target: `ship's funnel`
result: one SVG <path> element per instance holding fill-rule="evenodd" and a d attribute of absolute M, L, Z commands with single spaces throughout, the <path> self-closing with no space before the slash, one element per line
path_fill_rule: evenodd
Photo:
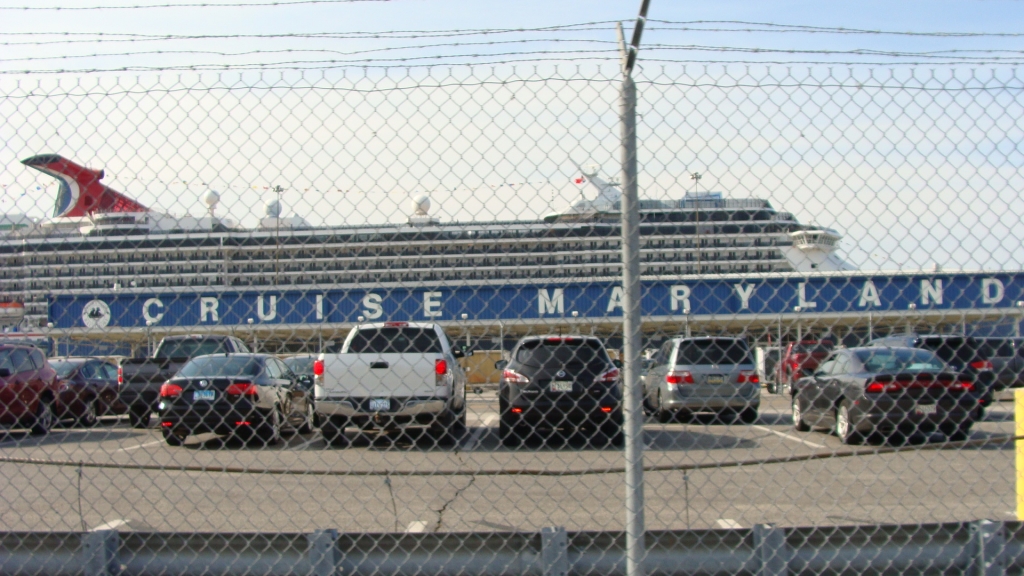
<path fill-rule="evenodd" d="M 22 161 L 25 165 L 57 178 L 60 183 L 52 217 L 68 217 L 85 216 L 95 213 L 126 212 L 149 212 L 148 208 L 99 182 L 104 175 L 103 171 L 86 168 L 55 154 L 45 154 L 31 157 Z"/>

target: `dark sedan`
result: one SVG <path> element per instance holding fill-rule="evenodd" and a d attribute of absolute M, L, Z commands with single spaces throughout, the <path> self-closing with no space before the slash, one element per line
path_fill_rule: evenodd
<path fill-rule="evenodd" d="M 262 354 L 218 354 L 194 358 L 160 389 L 159 415 L 163 436 L 169 445 L 180 446 L 188 435 L 206 432 L 237 436 L 269 445 L 279 442 L 283 426 L 293 426 L 300 434 L 312 431 L 312 396 L 298 383 L 298 377 L 282 362 L 274 357 Z"/>
<path fill-rule="evenodd" d="M 499 386 L 499 433 L 504 446 L 518 446 L 525 437 L 541 429 L 568 432 L 587 430 L 601 434 L 606 442 L 621 447 L 624 439 L 620 370 L 609 357 L 601 341 L 594 337 L 568 336 L 525 337 L 516 344 L 509 363 L 501 361 L 495 366 L 503 371 Z"/>
<path fill-rule="evenodd" d="M 875 434 L 892 439 L 896 434 L 905 435 L 938 430 L 954 441 L 966 439 L 978 414 L 980 393 L 972 380 L 951 370 L 933 351 L 912 348 L 864 347 L 839 350 L 827 358 L 812 375 L 798 380 L 792 392 L 792 417 L 797 430 L 806 431 L 814 427 L 828 427 L 845 443 L 853 443 Z"/>
<path fill-rule="evenodd" d="M 54 368 L 61 382 L 58 406 L 58 418 L 70 418 L 85 426 L 96 426 L 99 416 L 124 414 L 127 410 L 127 406 L 120 401 L 118 395 L 118 367 L 113 363 L 97 358 L 80 358 L 71 357 L 49 359 L 48 363 Z"/>

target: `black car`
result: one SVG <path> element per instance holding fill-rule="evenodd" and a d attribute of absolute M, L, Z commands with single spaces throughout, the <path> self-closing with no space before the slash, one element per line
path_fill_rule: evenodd
<path fill-rule="evenodd" d="M 206 432 L 237 435 L 245 439 L 255 439 L 269 445 L 279 442 L 282 427 L 289 424 L 300 433 L 309 433 L 313 426 L 313 411 L 312 394 L 298 382 L 298 378 L 282 361 L 268 354 L 210 354 L 192 359 L 170 380 L 161 387 L 159 408 L 160 424 L 165 440 L 172 446 L 182 445 L 188 435 Z"/>
<path fill-rule="evenodd" d="M 911 348 L 864 347 L 839 350 L 827 358 L 812 375 L 797 380 L 792 391 L 792 415 L 795 428 L 804 432 L 814 427 L 829 427 L 845 443 L 853 443 L 875 434 L 892 439 L 896 434 L 905 435 L 938 430 L 954 441 L 967 438 L 978 411 L 979 399 L 975 383 L 961 373 L 952 370 L 932 351 Z"/>
<path fill-rule="evenodd" d="M 912 334 L 900 336 L 890 336 L 869 341 L 868 346 L 899 347 L 908 347 L 932 351 L 952 369 L 973 380 L 977 390 L 981 395 L 982 405 L 989 406 L 992 400 L 993 393 L 997 388 L 996 375 L 983 342 L 978 338 L 959 335 L 923 335 Z"/>
<path fill-rule="evenodd" d="M 526 437 L 539 430 L 574 432 L 581 430 L 597 431 L 615 446 L 624 444 L 621 379 L 620 370 L 610 358 L 601 341 L 595 337 L 573 336 L 536 336 L 521 339 L 513 348 L 510 362 L 500 361 L 495 366 L 503 371 L 499 386 L 499 433 L 504 446 L 518 446 Z"/>

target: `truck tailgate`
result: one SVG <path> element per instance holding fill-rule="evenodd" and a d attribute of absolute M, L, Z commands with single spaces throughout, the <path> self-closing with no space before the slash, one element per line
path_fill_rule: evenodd
<path fill-rule="evenodd" d="M 328 396 L 377 397 L 433 396 L 444 392 L 445 388 L 436 386 L 435 363 L 442 355 L 434 353 L 348 353 L 326 356 L 325 361 L 324 389 Z"/>

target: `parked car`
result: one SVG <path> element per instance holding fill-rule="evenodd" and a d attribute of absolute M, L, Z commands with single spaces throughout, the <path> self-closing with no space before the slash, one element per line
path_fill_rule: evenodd
<path fill-rule="evenodd" d="M 619 447 L 624 443 L 621 375 L 619 367 L 610 358 L 601 340 L 594 337 L 549 335 L 522 338 L 513 348 L 509 361 L 498 361 L 494 366 L 503 372 L 499 384 L 499 435 L 504 446 L 517 446 L 530 434 L 539 430 L 572 433 L 582 430 L 600 434 L 605 442 Z"/>
<path fill-rule="evenodd" d="M 911 334 L 874 339 L 867 346 L 900 347 L 907 347 L 931 350 L 953 370 L 962 373 L 964 377 L 974 382 L 976 391 L 980 396 L 980 401 L 984 407 L 990 405 L 995 387 L 995 375 L 992 362 L 987 358 L 981 339 L 958 335 L 924 335 Z"/>
<path fill-rule="evenodd" d="M 999 390 L 1024 386 L 1024 338 L 1012 337 L 987 337 L 981 338 L 983 355 L 991 362 L 993 372 L 995 376 L 995 389 Z"/>
<path fill-rule="evenodd" d="M 249 349 L 242 341 L 235 337 L 220 335 L 186 335 L 163 338 L 150 358 L 139 358 L 125 359 L 120 363 L 119 376 L 119 397 L 127 405 L 130 423 L 134 428 L 143 428 L 147 426 L 152 412 L 156 410 L 162 385 L 176 374 L 178 370 L 193 358 L 204 355 L 223 353 L 248 353 Z"/>
<path fill-rule="evenodd" d="M 193 359 L 160 388 L 159 416 L 163 437 L 170 446 L 182 445 L 188 435 L 210 432 L 258 440 L 267 445 L 278 443 L 283 426 L 292 426 L 300 433 L 311 432 L 313 424 L 313 404 L 308 390 L 299 385 L 297 376 L 277 358 L 264 354 L 229 354 L 204 355 Z"/>
<path fill-rule="evenodd" d="M 80 424 L 86 426 L 95 426 L 100 416 L 124 414 L 128 407 L 120 401 L 118 393 L 118 367 L 114 363 L 98 358 L 77 357 L 51 358 L 48 363 L 53 367 L 61 381 L 58 405 L 58 418 L 73 418 Z"/>
<path fill-rule="evenodd" d="M 760 381 L 751 351 L 744 339 L 721 337 L 677 337 L 666 341 L 652 358 L 652 365 L 643 376 L 645 412 L 657 415 L 659 421 L 664 422 L 702 412 L 715 413 L 719 421 L 726 422 L 737 418 L 745 424 L 757 421 L 760 402 Z"/>
<path fill-rule="evenodd" d="M 465 351 L 454 346 L 440 325 L 431 323 L 385 322 L 359 325 L 351 330 L 338 353 L 322 353 L 315 363 L 316 411 L 323 437 L 332 445 L 346 444 L 345 428 L 351 426 L 362 432 L 375 429 L 383 431 L 422 425 L 438 441 L 453 443 L 465 433 L 467 412 L 466 393 L 467 378 L 457 360 L 465 356 Z"/>
<path fill-rule="evenodd" d="M 845 443 L 855 443 L 875 434 L 890 438 L 896 433 L 904 435 L 939 430 L 951 440 L 966 439 L 975 420 L 979 403 L 979 394 L 974 382 L 958 371 L 950 368 L 937 354 L 928 350 L 905 347 L 863 347 L 838 350 L 823 362 L 812 375 L 797 380 L 792 391 L 791 405 L 794 427 L 801 432 L 815 427 L 829 428 Z"/>
<path fill-rule="evenodd" d="M 61 384 L 56 372 L 46 361 L 41 350 L 33 346 L 19 345 L 0 345 L 0 425 L 15 427 L 21 426 L 28 427 L 33 435 L 46 435 L 57 422 L 58 398 Z"/>
<path fill-rule="evenodd" d="M 805 338 L 798 342 L 791 342 L 785 348 L 775 368 L 775 386 L 783 393 L 791 388 L 796 380 L 815 371 L 819 364 L 823 360 L 831 353 L 835 346 L 833 341 L 826 339 L 811 339 Z"/>

